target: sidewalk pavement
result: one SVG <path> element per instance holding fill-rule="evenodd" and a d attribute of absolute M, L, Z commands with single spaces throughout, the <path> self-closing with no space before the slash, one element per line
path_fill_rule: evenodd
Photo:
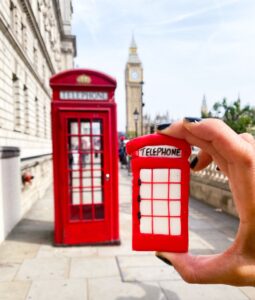
<path fill-rule="evenodd" d="M 120 206 L 121 246 L 79 247 L 56 247 L 52 246 L 53 236 L 53 195 L 50 189 L 44 198 L 37 202 L 29 212 L 0 246 L 0 300 L 102 300 L 133 300 L 137 299 L 148 300 L 216 300 L 220 299 L 239 300 L 255 299 L 255 289 L 251 287 L 240 288 L 221 285 L 192 285 L 185 283 L 174 269 L 161 262 L 152 252 L 132 252 L 131 247 L 131 178 L 123 168 L 120 172 Z M 230 245 L 234 238 L 238 223 L 236 219 L 195 200 L 190 199 L 190 252 L 197 254 L 207 254 L 216 253 L 223 250 Z"/>

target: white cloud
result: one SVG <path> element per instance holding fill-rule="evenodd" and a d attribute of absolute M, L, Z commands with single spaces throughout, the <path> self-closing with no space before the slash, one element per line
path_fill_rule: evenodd
<path fill-rule="evenodd" d="M 162 26 L 169 25 L 182 22 L 183 21 L 188 19 L 193 18 L 197 16 L 202 15 L 215 10 L 220 10 L 226 6 L 231 5 L 234 3 L 241 1 L 239 0 L 230 0 L 225 2 L 213 1 L 216 3 L 213 5 L 211 5 L 200 8 L 200 9 L 181 14 L 175 16 L 169 19 L 163 20 L 161 20 L 155 23 L 148 25 L 153 27 L 156 26 Z"/>

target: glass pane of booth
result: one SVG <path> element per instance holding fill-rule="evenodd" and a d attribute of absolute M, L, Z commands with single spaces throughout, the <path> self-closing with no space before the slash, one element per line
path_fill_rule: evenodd
<path fill-rule="evenodd" d="M 70 134 L 74 135 L 78 135 L 79 134 L 78 129 L 78 125 L 77 121 L 73 120 L 75 121 L 70 121 Z"/>
<path fill-rule="evenodd" d="M 101 149 L 101 137 L 99 136 L 95 136 L 97 137 L 93 137 L 92 143 L 93 141 L 93 147 L 94 151 L 100 151 Z"/>
<path fill-rule="evenodd" d="M 93 159 L 93 168 L 96 169 L 100 169 L 102 165 L 102 154 L 98 152 L 94 152 Z M 96 176 L 95 173 L 94 176 Z"/>
<path fill-rule="evenodd" d="M 82 196 L 83 200 L 83 202 L 82 200 L 83 204 L 90 204 L 91 206 L 92 202 L 92 192 L 91 188 L 87 189 L 89 188 L 83 188 Z"/>
<path fill-rule="evenodd" d="M 103 203 L 102 202 L 102 190 L 99 188 L 94 188 L 93 195 L 94 193 L 93 197 L 94 195 L 94 203 L 99 204 Z"/>
<path fill-rule="evenodd" d="M 101 125 L 101 121 L 97 120 L 99 121 L 93 121 L 92 124 L 92 134 L 94 135 L 98 135 L 102 134 Z"/>
<path fill-rule="evenodd" d="M 90 120 L 82 120 L 81 123 L 81 131 L 80 131 L 82 135 L 90 135 L 90 129 L 91 125 L 90 124 Z"/>
<path fill-rule="evenodd" d="M 70 216 L 71 220 L 78 220 L 83 221 L 97 219 L 104 219 L 104 187 L 103 180 L 104 176 L 103 172 L 104 168 L 103 163 L 103 142 L 102 135 L 103 131 L 102 120 L 96 119 L 78 119 L 70 119 L 68 123 L 68 166 L 69 178 Z"/>
<path fill-rule="evenodd" d="M 77 189 L 80 185 L 80 176 L 79 172 L 70 172 L 70 178 L 69 185 L 71 185 L 71 187 L 76 187 Z"/>
<path fill-rule="evenodd" d="M 78 137 L 72 137 L 72 136 L 68 139 L 70 139 L 69 150 L 72 151 L 77 151 L 79 147 L 79 141 Z"/>
<path fill-rule="evenodd" d="M 82 137 L 81 138 L 81 151 L 88 152 L 92 151 L 91 150 L 91 146 L 90 137 L 88 136 L 84 136 Z"/>
<path fill-rule="evenodd" d="M 81 166 L 80 164 L 81 168 L 85 171 L 86 170 L 90 170 L 91 168 L 91 153 L 83 152 L 81 154 Z"/>
<path fill-rule="evenodd" d="M 85 173 L 87 173 L 82 179 L 82 187 L 91 187 L 92 185 L 92 179 L 90 174 L 89 176 L 87 172 Z"/>
<path fill-rule="evenodd" d="M 80 155 L 76 150 L 75 152 L 69 153 L 69 169 L 71 169 L 75 170 L 79 169 L 80 163 Z"/>
<path fill-rule="evenodd" d="M 79 190 L 73 190 L 72 193 L 72 203 L 75 205 L 79 205 L 80 203 L 80 194 Z"/>

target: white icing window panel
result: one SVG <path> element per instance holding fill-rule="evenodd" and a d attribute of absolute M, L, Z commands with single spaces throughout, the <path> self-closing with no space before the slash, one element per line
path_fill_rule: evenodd
<path fill-rule="evenodd" d="M 151 184 L 141 184 L 140 189 L 140 195 L 141 199 L 150 199 L 152 198 L 151 191 Z"/>
<path fill-rule="evenodd" d="M 169 180 L 168 175 L 169 177 L 169 169 L 153 169 L 153 182 L 163 182 L 167 183 Z"/>
<path fill-rule="evenodd" d="M 168 216 L 168 201 L 164 200 L 166 201 L 155 200 L 157 201 L 153 201 L 153 216 Z"/>
<path fill-rule="evenodd" d="M 180 216 L 181 214 L 181 202 L 179 201 L 170 201 L 169 204 L 169 215 L 172 216 Z"/>
<path fill-rule="evenodd" d="M 141 215 L 151 215 L 152 213 L 151 209 L 152 205 L 152 201 L 148 200 L 141 200 L 140 205 L 140 211 Z"/>
<path fill-rule="evenodd" d="M 181 169 L 169 169 L 163 168 L 161 169 L 140 169 L 140 176 L 141 181 L 140 190 L 140 195 L 141 201 L 139 204 L 139 210 L 141 215 L 140 222 L 140 232 L 146 234 L 152 234 L 174 235 L 176 236 L 181 235 L 181 182 Z"/>
<path fill-rule="evenodd" d="M 153 199 L 168 199 L 168 184 L 153 184 Z"/>
<path fill-rule="evenodd" d="M 170 218 L 170 234 L 173 235 L 181 235 L 181 223 L 180 218 Z"/>
<path fill-rule="evenodd" d="M 169 186 L 169 195 L 170 199 L 180 199 L 181 197 L 181 185 L 179 184 L 172 184 L 172 182 Z"/>
<path fill-rule="evenodd" d="M 140 232 L 143 233 L 151 234 L 152 232 L 152 218 L 150 217 L 141 217 L 140 222 Z"/>
<path fill-rule="evenodd" d="M 170 182 L 181 182 L 181 170 L 179 169 L 170 169 Z"/>
<path fill-rule="evenodd" d="M 153 220 L 153 230 L 154 234 L 163 234 L 168 235 L 169 233 L 169 229 L 168 220 L 170 220 L 166 217 L 154 217 Z"/>
<path fill-rule="evenodd" d="M 140 172 L 140 178 L 142 182 L 151 182 L 151 171 L 152 173 L 151 169 L 141 169 Z"/>

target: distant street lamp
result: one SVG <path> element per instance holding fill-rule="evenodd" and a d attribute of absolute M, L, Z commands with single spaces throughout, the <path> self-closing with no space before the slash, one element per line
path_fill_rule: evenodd
<path fill-rule="evenodd" d="M 143 89 L 144 81 L 142 81 L 140 82 L 141 88 L 141 135 L 143 135 L 143 108 L 145 105 L 145 103 L 143 101 L 143 94 L 144 96 Z"/>
<path fill-rule="evenodd" d="M 143 117 L 144 131 L 143 133 L 145 134 L 149 133 L 147 131 L 148 123 L 149 125 L 149 120 L 147 114 Z"/>
<path fill-rule="evenodd" d="M 139 113 L 136 108 L 135 111 L 133 113 L 135 125 L 135 132 L 137 138 L 138 135 L 138 123 Z"/>
<path fill-rule="evenodd" d="M 154 130 L 155 132 L 157 127 L 161 122 L 161 118 L 159 114 L 157 114 L 155 120 L 154 126 Z"/>

